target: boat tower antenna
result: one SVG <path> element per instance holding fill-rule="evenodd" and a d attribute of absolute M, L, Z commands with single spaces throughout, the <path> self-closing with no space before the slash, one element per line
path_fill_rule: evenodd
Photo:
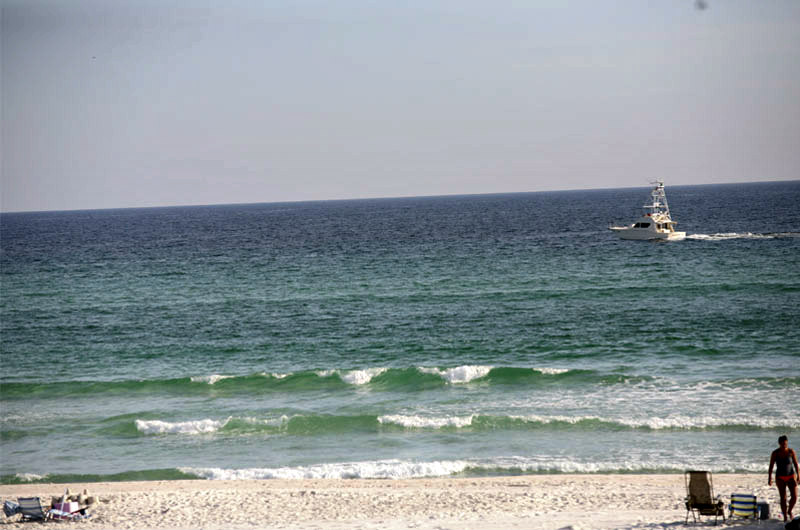
<path fill-rule="evenodd" d="M 649 214 L 654 217 L 658 214 L 664 215 L 668 218 L 671 218 L 665 192 L 663 180 L 659 179 L 651 183 L 655 186 L 651 192 L 652 203 L 644 205 L 643 208 L 651 210 Z"/>

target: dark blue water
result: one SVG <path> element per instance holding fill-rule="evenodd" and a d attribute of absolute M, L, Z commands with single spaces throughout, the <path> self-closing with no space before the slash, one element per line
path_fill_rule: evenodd
<path fill-rule="evenodd" d="M 698 466 L 718 471 L 761 471 L 779 433 L 796 434 L 800 425 L 800 181 L 667 188 L 671 211 L 688 239 L 675 242 L 624 242 L 606 228 L 614 221 L 633 221 L 648 198 L 647 188 L 636 189 L 251 205 L 0 214 L 0 343 L 4 368 L 0 381 L 0 474 L 5 482 L 43 477 L 51 481 L 89 475 L 112 478 L 335 476 L 395 477 L 485 473 L 678 471 Z"/>

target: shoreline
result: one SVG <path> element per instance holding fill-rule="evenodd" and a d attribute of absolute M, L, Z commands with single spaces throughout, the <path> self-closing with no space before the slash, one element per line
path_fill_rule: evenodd
<path fill-rule="evenodd" d="M 51 497 L 61 495 L 67 487 L 74 493 L 87 489 L 99 501 L 89 509 L 91 519 L 66 523 L 70 529 L 115 529 L 148 528 L 170 530 L 189 528 L 290 528 L 317 528 L 321 530 L 360 529 L 463 529 L 481 527 L 510 530 L 522 528 L 592 530 L 698 526 L 691 519 L 686 526 L 684 474 L 558 474 L 495 477 L 423 478 L 390 480 L 380 479 L 167 480 L 157 481 L 0 485 L 0 500 L 14 500 L 18 497 L 39 496 L 46 508 Z M 755 493 L 761 501 L 769 502 L 771 519 L 758 525 L 761 530 L 783 529 L 776 488 L 768 486 L 766 474 L 713 474 L 715 493 L 728 503 L 731 492 Z M 30 525 L 0 516 L 2 528 L 26 528 Z M 739 529 L 757 523 L 737 520 L 734 525 Z M 732 524 L 719 522 L 721 529 Z"/>

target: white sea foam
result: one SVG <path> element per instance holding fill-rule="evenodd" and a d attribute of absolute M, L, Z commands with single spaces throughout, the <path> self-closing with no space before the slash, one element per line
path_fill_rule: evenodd
<path fill-rule="evenodd" d="M 431 428 L 454 427 L 460 428 L 468 426 L 472 424 L 473 416 L 453 417 L 428 417 L 401 415 L 386 415 L 378 417 L 378 421 L 382 424 L 395 424 L 410 428 Z"/>
<path fill-rule="evenodd" d="M 221 380 L 228 379 L 235 376 L 225 375 L 212 374 L 212 375 L 201 376 L 197 376 L 191 377 L 191 382 L 197 382 L 206 383 L 212 385 L 216 383 Z"/>
<path fill-rule="evenodd" d="M 588 416 L 575 416 L 553 415 L 543 416 L 545 415 L 511 415 L 509 418 L 529 422 L 547 424 L 559 422 L 562 423 L 576 424 L 585 421 L 593 421 L 612 422 L 615 420 L 606 419 L 596 416 L 586 415 Z"/>
<path fill-rule="evenodd" d="M 286 426 L 294 416 L 289 416 L 285 414 L 279 417 L 260 420 L 264 424 L 272 426 Z"/>
<path fill-rule="evenodd" d="M 255 425 L 281 426 L 286 424 L 290 419 L 290 417 L 286 415 L 279 416 L 281 417 L 265 418 L 247 417 L 243 417 L 235 418 L 236 420 Z M 233 418 L 228 418 L 226 424 L 232 420 Z"/>
<path fill-rule="evenodd" d="M 345 383 L 356 385 L 362 385 L 370 382 L 375 377 L 382 374 L 387 371 L 387 368 L 381 367 L 374 367 L 376 368 L 371 368 L 359 370 L 354 370 L 340 373 L 340 377 Z"/>
<path fill-rule="evenodd" d="M 168 422 L 157 420 L 135 420 L 136 429 L 144 434 L 206 434 L 216 432 L 228 422 L 230 418 L 223 421 L 208 419 L 180 422 Z"/>
<path fill-rule="evenodd" d="M 399 460 L 387 460 L 362 462 L 330 463 L 293 467 L 229 469 L 180 467 L 181 472 L 212 480 L 316 479 L 324 478 L 345 479 L 400 479 L 449 476 L 469 470 L 480 471 L 536 473 L 596 473 L 657 471 L 676 472 L 698 466 L 715 472 L 756 471 L 763 469 L 763 462 L 739 462 L 735 467 L 717 463 L 688 459 L 679 461 L 645 461 L 634 459 L 619 461 L 583 461 L 576 459 L 544 456 L 540 457 L 515 457 L 511 456 L 480 460 L 462 460 L 423 462 Z"/>
<path fill-rule="evenodd" d="M 389 368 L 381 367 L 374 367 L 365 369 L 344 371 L 336 369 L 320 370 L 314 372 L 320 377 L 328 377 L 337 376 L 344 382 L 353 385 L 362 385 L 370 382 L 375 377 L 387 371 Z"/>
<path fill-rule="evenodd" d="M 621 424 L 633 427 L 646 427 L 654 430 L 667 429 L 701 429 L 730 426 L 741 426 L 765 429 L 778 428 L 800 428 L 800 420 L 787 418 L 775 417 L 743 416 L 729 416 L 725 417 L 711 416 L 671 416 L 663 418 L 629 419 L 616 420 Z"/>
<path fill-rule="evenodd" d="M 419 372 L 438 375 L 450 383 L 466 383 L 479 378 L 484 377 L 492 370 L 493 366 L 467 365 L 442 370 L 438 368 L 418 367 Z"/>
<path fill-rule="evenodd" d="M 546 375 L 556 375 L 565 373 L 569 372 L 569 369 L 555 368 L 545 367 L 543 368 L 535 368 L 534 370 Z"/>
<path fill-rule="evenodd" d="M 721 466 L 708 462 L 697 462 L 690 459 L 679 461 L 656 461 L 650 460 L 644 461 L 635 459 L 616 461 L 582 461 L 578 459 L 572 459 L 556 457 L 500 457 L 492 460 L 472 463 L 469 467 L 476 469 L 491 469 L 505 471 L 519 471 L 525 473 L 598 473 L 658 471 L 667 472 L 683 471 L 695 467 L 711 470 L 715 472 L 752 471 L 759 471 L 763 468 L 763 464 L 753 462 L 749 463 L 742 463 L 735 468 L 728 466 Z"/>
<path fill-rule="evenodd" d="M 764 429 L 779 428 L 800 428 L 800 420 L 786 417 L 726 416 L 682 416 L 631 418 L 620 418 L 592 415 L 578 415 L 574 416 L 558 415 L 511 415 L 509 418 L 527 422 L 546 424 L 559 423 L 578 424 L 582 422 L 595 421 L 610 424 L 615 424 L 635 429 L 644 428 L 655 430 L 703 429 L 730 426 L 740 426 Z"/>
<path fill-rule="evenodd" d="M 47 477 L 49 475 L 42 475 L 31 473 L 16 473 L 15 478 L 22 481 L 29 482 L 41 480 Z"/>
<path fill-rule="evenodd" d="M 283 479 L 313 479 L 326 478 L 349 479 L 361 478 L 384 479 L 398 479 L 446 476 L 463 471 L 470 465 L 465 461 L 419 462 L 395 460 L 383 460 L 381 461 L 333 463 L 294 467 L 232 469 L 210 468 L 181 468 L 180 471 L 213 480 Z"/>

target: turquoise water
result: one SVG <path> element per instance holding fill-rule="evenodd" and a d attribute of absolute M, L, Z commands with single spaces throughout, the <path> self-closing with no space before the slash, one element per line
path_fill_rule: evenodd
<path fill-rule="evenodd" d="M 648 188 L 498 195 L 12 214 L 0 214 L 1 273 L 0 323 L 3 371 L 0 381 L 0 474 L 3 482 L 199 478 L 350 477 L 403 477 L 570 472 L 678 472 L 687 468 L 764 472 L 779 433 L 795 439 L 800 430 L 800 181 L 756 184 L 667 187 L 671 210 L 687 240 L 667 243 L 621 241 L 606 228 L 613 221 L 632 222 L 649 196 Z"/>

